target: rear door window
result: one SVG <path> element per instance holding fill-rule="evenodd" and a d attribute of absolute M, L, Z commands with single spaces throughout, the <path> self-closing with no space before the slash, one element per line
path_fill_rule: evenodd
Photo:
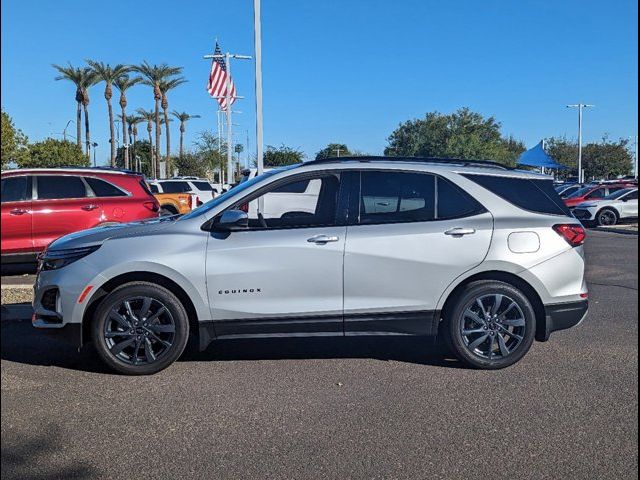
<path fill-rule="evenodd" d="M 212 185 L 207 182 L 203 181 L 194 181 L 190 182 L 199 190 L 204 191 L 212 191 L 213 189 Z"/>
<path fill-rule="evenodd" d="M 360 199 L 359 224 L 378 224 L 428 221 L 435 219 L 435 177 L 429 174 L 381 171 L 362 171 L 360 183 Z"/>
<path fill-rule="evenodd" d="M 471 180 L 512 204 L 524 210 L 537 213 L 556 215 L 570 215 L 570 211 L 554 189 L 552 180 L 545 180 L 487 175 L 465 174 L 463 176 Z"/>
<path fill-rule="evenodd" d="M 113 197 L 126 196 L 126 193 L 117 187 L 110 183 L 100 179 L 92 177 L 85 177 L 85 179 L 94 193 L 96 197 Z"/>
<path fill-rule="evenodd" d="M 31 200 L 32 196 L 32 183 L 31 176 L 22 175 L 24 176 L 13 176 L 5 178 L 1 180 L 1 202 L 14 202 Z"/>
<path fill-rule="evenodd" d="M 185 181 L 166 181 L 164 182 L 160 182 L 164 193 L 184 193 L 192 191 L 190 185 Z"/>
<path fill-rule="evenodd" d="M 87 197 L 87 191 L 84 183 L 80 177 L 64 175 L 43 175 L 37 177 L 37 199 L 71 199 Z"/>
<path fill-rule="evenodd" d="M 607 194 L 607 193 L 605 188 L 599 188 L 586 195 L 585 199 L 597 199 L 604 198 Z"/>
<path fill-rule="evenodd" d="M 476 215 L 485 211 L 484 207 L 471 196 L 448 180 L 441 177 L 437 177 L 437 190 L 436 219 L 441 220 L 461 218 Z"/>

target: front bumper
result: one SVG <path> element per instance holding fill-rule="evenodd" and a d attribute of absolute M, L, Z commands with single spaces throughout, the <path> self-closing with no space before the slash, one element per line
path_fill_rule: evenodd
<path fill-rule="evenodd" d="M 578 325 L 586 318 L 588 311 L 588 300 L 555 304 L 545 306 L 546 326 L 543 337 L 538 339 L 544 341 L 548 340 L 552 332 L 568 329 Z"/>
<path fill-rule="evenodd" d="M 578 208 L 576 207 L 572 212 L 575 218 L 582 221 L 587 220 L 592 220 L 596 214 L 592 213 L 589 209 L 582 208 Z"/>

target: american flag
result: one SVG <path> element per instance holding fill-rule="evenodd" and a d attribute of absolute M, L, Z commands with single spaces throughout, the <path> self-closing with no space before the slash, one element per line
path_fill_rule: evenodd
<path fill-rule="evenodd" d="M 216 98 L 220 106 L 221 110 L 226 111 L 227 105 L 227 101 L 226 97 L 227 93 L 227 75 L 225 62 L 222 57 L 213 58 L 207 88 L 208 93 L 213 97 Z M 230 104 L 234 103 L 236 95 L 236 90 L 232 78 L 229 77 L 230 89 Z M 216 45 L 214 55 L 222 55 L 221 49 L 216 41 Z"/>

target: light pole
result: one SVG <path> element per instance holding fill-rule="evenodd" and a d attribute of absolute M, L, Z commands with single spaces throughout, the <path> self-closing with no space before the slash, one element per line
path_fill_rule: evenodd
<path fill-rule="evenodd" d="M 595 107 L 595 105 L 579 103 L 580 104 L 573 104 L 565 106 L 568 108 L 578 108 L 579 115 L 578 126 L 578 183 L 583 183 L 582 156 L 582 135 L 583 113 L 583 108 Z"/>
<path fill-rule="evenodd" d="M 98 143 L 94 142 L 90 145 L 93 147 L 93 166 L 95 167 L 97 166 L 96 159 L 96 148 L 98 147 Z"/>
<path fill-rule="evenodd" d="M 262 76 L 261 53 L 261 11 L 260 0 L 254 0 L 254 38 L 255 60 L 255 87 L 256 117 L 256 145 L 257 153 L 256 155 L 257 175 L 262 174 L 264 166 L 263 163 L 263 122 L 262 99 Z"/>

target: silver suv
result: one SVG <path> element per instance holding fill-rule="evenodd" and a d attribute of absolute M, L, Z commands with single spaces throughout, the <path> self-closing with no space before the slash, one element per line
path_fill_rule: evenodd
<path fill-rule="evenodd" d="M 129 374 L 154 374 L 179 358 L 190 340 L 204 350 L 212 340 L 251 337 L 386 335 L 441 335 L 460 360 L 471 367 L 494 369 L 506 367 L 523 358 L 535 339 L 546 342 L 551 332 L 577 325 L 587 313 L 587 289 L 584 279 L 583 228 L 560 201 L 550 177 L 508 169 L 494 163 L 412 158 L 359 157 L 322 160 L 276 169 L 243 183 L 186 215 L 88 230 L 65 236 L 53 242 L 41 257 L 35 288 L 33 326 L 67 333 L 78 346 L 92 340 L 102 361 L 117 371 Z M 281 193 L 289 193 L 286 209 L 264 209 Z"/>

